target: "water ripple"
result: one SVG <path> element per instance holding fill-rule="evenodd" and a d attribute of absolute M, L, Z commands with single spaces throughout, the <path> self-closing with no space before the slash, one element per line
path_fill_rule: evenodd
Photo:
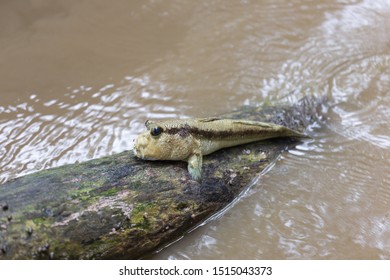
<path fill-rule="evenodd" d="M 132 148 L 134 138 L 143 128 L 144 121 L 148 118 L 164 118 L 177 117 L 181 115 L 175 108 L 170 96 L 166 94 L 163 82 L 153 82 L 149 76 L 143 77 L 127 77 L 117 85 L 109 84 L 99 89 L 94 91 L 92 87 L 81 86 L 75 89 L 68 88 L 68 92 L 61 101 L 57 99 L 41 100 L 38 94 L 32 94 L 28 101 L 15 106 L 9 106 L 2 109 L 2 120 L 0 124 L 0 167 L 2 171 L 0 178 L 0 183 L 15 176 L 42 169 L 108 155 Z M 181 102 L 180 97 L 174 102 Z M 152 102 L 154 98 L 158 102 Z"/>

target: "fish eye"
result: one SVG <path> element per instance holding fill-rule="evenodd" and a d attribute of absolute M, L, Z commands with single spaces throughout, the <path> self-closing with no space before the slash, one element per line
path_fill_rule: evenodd
<path fill-rule="evenodd" d="M 153 127 L 150 132 L 152 136 L 156 137 L 160 135 L 163 131 L 162 127 L 158 126 L 157 127 Z"/>

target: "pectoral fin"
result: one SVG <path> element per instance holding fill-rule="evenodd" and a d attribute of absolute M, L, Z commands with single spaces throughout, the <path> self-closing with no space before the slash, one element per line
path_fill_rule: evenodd
<path fill-rule="evenodd" d="M 193 180 L 200 181 L 201 179 L 202 160 L 202 154 L 199 152 L 192 154 L 188 159 L 188 171 L 190 175 Z"/>

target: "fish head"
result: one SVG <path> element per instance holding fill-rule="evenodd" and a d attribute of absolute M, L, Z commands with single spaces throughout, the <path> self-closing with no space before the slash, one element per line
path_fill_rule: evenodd
<path fill-rule="evenodd" d="M 190 156 L 193 143 L 193 138 L 189 135 L 184 137 L 171 128 L 168 123 L 147 121 L 145 124 L 147 131 L 140 134 L 135 140 L 134 151 L 135 155 L 139 158 L 147 160 L 185 160 Z"/>

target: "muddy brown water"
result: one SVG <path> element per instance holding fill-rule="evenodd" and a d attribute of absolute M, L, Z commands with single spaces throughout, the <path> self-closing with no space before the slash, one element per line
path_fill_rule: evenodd
<path fill-rule="evenodd" d="M 212 116 L 231 111 L 243 105 L 254 105 L 269 101 L 293 102 L 304 95 L 329 96 L 330 108 L 324 108 L 324 122 L 315 124 L 307 130 L 313 137 L 280 157 L 273 167 L 228 210 L 152 257 L 161 259 L 390 259 L 390 1 L 329 0 L 227 1 L 107 1 L 99 0 L 55 1 L 33 0 L 18 1 L 4 0 L 0 2 L 0 181 L 47 168 L 108 155 L 132 148 L 134 138 L 142 129 L 147 118 L 194 117 Z"/>

